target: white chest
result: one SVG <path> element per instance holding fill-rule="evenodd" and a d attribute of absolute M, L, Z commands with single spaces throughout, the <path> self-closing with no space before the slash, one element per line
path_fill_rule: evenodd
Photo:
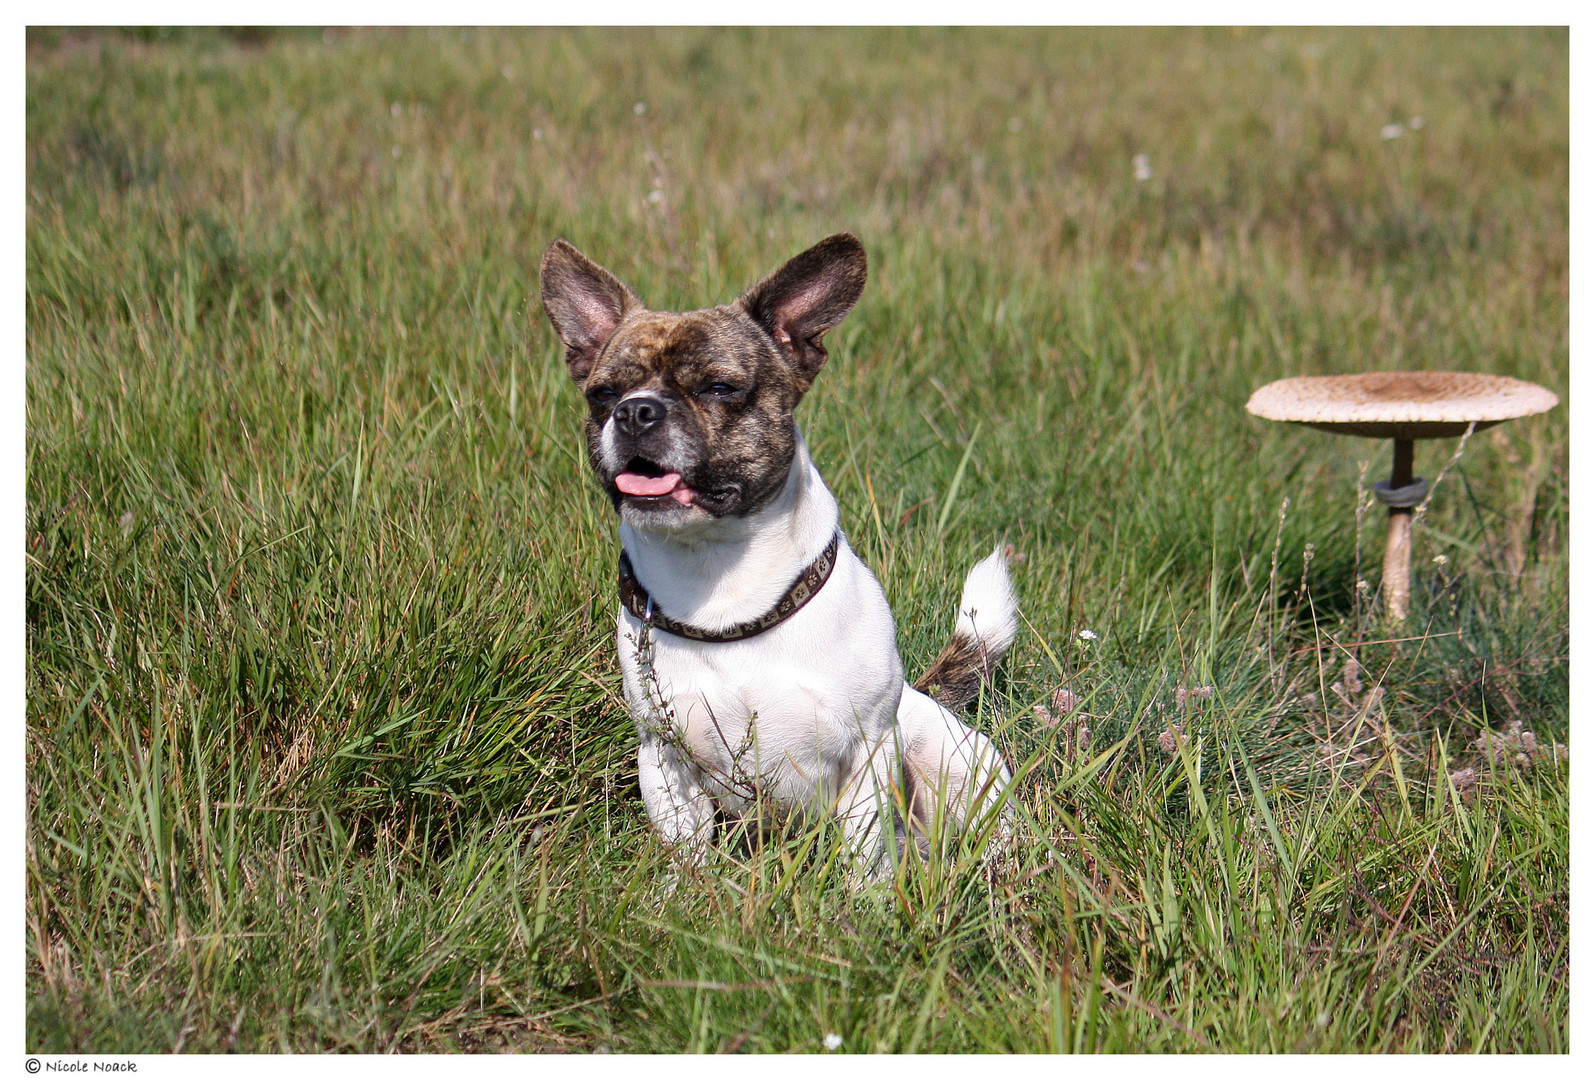
<path fill-rule="evenodd" d="M 617 637 L 628 705 L 643 740 L 659 738 L 677 747 L 715 798 L 740 803 L 757 792 L 781 802 L 807 804 L 823 793 L 836 792 L 842 776 L 890 735 L 904 684 L 888 605 L 874 577 L 849 553 L 817 597 L 789 620 L 756 637 L 728 643 L 697 642 L 651 629 L 645 636 L 641 621 L 622 610 Z"/>

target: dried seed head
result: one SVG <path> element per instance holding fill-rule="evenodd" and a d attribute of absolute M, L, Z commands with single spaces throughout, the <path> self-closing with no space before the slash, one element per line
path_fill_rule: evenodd
<path fill-rule="evenodd" d="M 1360 676 L 1360 665 L 1354 657 L 1348 657 L 1345 663 L 1343 671 L 1343 683 L 1347 691 L 1353 694 L 1361 692 L 1363 686 Z"/>
<path fill-rule="evenodd" d="M 1561 744 L 1553 741 L 1548 746 L 1540 743 L 1532 731 L 1524 730 L 1522 720 L 1514 720 L 1501 731 L 1482 729 L 1478 738 L 1469 744 L 1474 750 L 1503 759 L 1509 757 L 1514 764 L 1524 765 L 1547 760 L 1567 760 L 1567 748 Z"/>

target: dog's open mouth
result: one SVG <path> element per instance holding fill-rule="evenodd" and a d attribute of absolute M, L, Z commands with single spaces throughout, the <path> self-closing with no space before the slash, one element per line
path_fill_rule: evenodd
<path fill-rule="evenodd" d="M 683 506 L 689 505 L 697 493 L 685 484 L 680 473 L 666 470 L 647 459 L 634 456 L 614 479 L 618 489 L 625 495 L 641 498 L 672 498 Z"/>

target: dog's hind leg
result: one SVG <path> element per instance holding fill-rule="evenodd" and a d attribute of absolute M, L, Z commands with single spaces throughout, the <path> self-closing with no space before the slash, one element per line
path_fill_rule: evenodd
<path fill-rule="evenodd" d="M 910 827 L 916 835 L 933 838 L 953 835 L 981 822 L 985 815 L 1002 805 L 1003 820 L 998 824 L 998 835 L 1007 833 L 1013 813 L 1002 803 L 1012 778 L 999 750 L 989 738 L 959 721 L 951 712 L 923 693 L 908 687 L 904 692 L 898 710 L 898 736 L 907 780 Z"/>

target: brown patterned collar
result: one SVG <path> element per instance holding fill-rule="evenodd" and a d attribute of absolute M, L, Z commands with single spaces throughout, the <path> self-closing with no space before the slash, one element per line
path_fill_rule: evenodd
<path fill-rule="evenodd" d="M 837 532 L 821 554 L 803 570 L 773 607 L 760 617 L 717 631 L 708 631 L 671 619 L 655 607 L 649 594 L 636 577 L 628 556 L 623 548 L 619 557 L 619 591 L 623 605 L 635 616 L 654 627 L 674 635 L 697 641 L 715 643 L 737 641 L 758 635 L 787 620 L 810 601 L 827 581 L 836 565 L 840 536 Z"/>

